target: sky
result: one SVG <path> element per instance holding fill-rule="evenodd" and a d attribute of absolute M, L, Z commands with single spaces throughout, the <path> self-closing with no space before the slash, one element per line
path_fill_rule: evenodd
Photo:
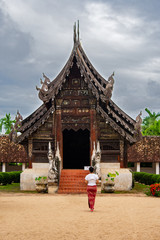
<path fill-rule="evenodd" d="M 107 80 L 110 75 L 115 71 L 115 82 L 113 91 L 112 100 L 124 111 L 134 119 L 142 110 L 142 118 L 147 115 L 145 111 L 146 107 L 152 111 L 160 112 L 160 0 L 104 0 L 100 1 L 96 0 L 63 0 L 59 1 L 55 0 L 0 0 L 0 118 L 5 116 L 6 113 L 10 113 L 14 119 L 18 109 L 24 118 L 28 116 L 40 106 L 42 102 L 38 97 L 38 93 L 36 89 L 36 85 L 40 87 L 40 79 L 43 73 L 52 80 L 56 77 L 65 64 L 69 57 L 73 47 L 73 23 L 79 19 L 80 23 L 80 41 L 85 52 L 93 65 L 100 74 Z"/>

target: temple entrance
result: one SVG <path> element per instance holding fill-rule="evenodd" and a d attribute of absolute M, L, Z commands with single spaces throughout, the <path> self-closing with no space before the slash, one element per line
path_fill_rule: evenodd
<path fill-rule="evenodd" d="M 73 129 L 69 130 L 65 129 L 63 132 L 63 169 L 84 169 L 84 166 L 89 166 L 90 164 L 90 131 L 86 129 L 85 130 L 81 130 L 81 129 L 77 131 L 71 130 Z"/>

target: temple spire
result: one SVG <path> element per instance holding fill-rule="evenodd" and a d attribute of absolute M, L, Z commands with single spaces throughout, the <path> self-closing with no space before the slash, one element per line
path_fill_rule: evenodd
<path fill-rule="evenodd" d="M 73 30 L 73 39 L 75 44 L 78 40 L 79 43 L 79 20 L 77 21 L 77 25 L 76 27 L 76 22 L 74 23 Z"/>
<path fill-rule="evenodd" d="M 79 43 L 79 19 L 77 22 L 77 29 L 78 41 Z"/>
<path fill-rule="evenodd" d="M 77 40 L 76 31 L 76 21 L 74 24 L 74 33 L 73 40 L 74 38 L 74 42 L 75 44 Z"/>

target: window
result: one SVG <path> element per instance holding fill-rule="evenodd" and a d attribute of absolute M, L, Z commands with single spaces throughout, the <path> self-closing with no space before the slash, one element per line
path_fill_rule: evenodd
<path fill-rule="evenodd" d="M 134 167 L 135 163 L 134 165 L 134 162 L 129 162 L 128 164 L 128 168 Z"/>
<path fill-rule="evenodd" d="M 152 168 L 152 163 L 150 162 L 141 162 L 140 165 L 140 167 L 143 167 Z"/>

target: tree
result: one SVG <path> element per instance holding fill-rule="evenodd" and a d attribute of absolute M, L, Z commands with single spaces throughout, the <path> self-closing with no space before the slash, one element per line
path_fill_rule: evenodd
<path fill-rule="evenodd" d="M 150 110 L 146 108 L 145 110 L 148 114 L 150 116 L 148 116 L 143 119 L 142 126 L 142 134 L 145 135 L 160 135 L 160 120 L 157 119 L 160 117 L 160 113 L 159 112 L 157 113 L 153 112 L 152 114 Z"/>
<path fill-rule="evenodd" d="M 148 128 L 147 128 L 143 131 L 143 135 L 148 136 L 146 135 L 155 136 L 160 136 L 160 120 L 155 120 L 153 124 L 150 124 Z"/>
<path fill-rule="evenodd" d="M 8 115 L 7 113 L 5 117 L 0 119 L 0 132 L 2 132 L 2 128 L 3 126 L 5 130 L 5 134 L 9 134 L 11 131 L 11 127 L 13 124 L 14 122 L 15 124 L 15 120 L 12 120 L 11 117 L 10 112 Z"/>

